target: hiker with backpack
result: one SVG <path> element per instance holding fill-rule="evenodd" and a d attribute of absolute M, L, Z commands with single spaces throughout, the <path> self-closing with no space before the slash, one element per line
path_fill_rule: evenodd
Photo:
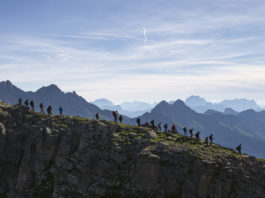
<path fill-rule="evenodd" d="M 141 125 L 141 121 L 140 118 L 137 118 L 136 123 L 137 121 L 138 127 Z"/>
<path fill-rule="evenodd" d="M 177 129 L 176 131 L 176 127 L 174 123 L 171 128 L 172 132 L 175 133 L 176 133 Z"/>
<path fill-rule="evenodd" d="M 42 113 L 46 113 L 44 111 L 44 107 L 43 103 L 40 103 L 39 108 L 40 106 L 40 112 Z"/>
<path fill-rule="evenodd" d="M 200 132 L 199 131 L 195 133 L 195 136 L 198 141 L 200 140 Z"/>
<path fill-rule="evenodd" d="M 28 108 L 29 103 L 27 98 L 24 103 Z"/>
<path fill-rule="evenodd" d="M 120 114 L 119 119 L 119 120 L 121 124 L 123 120 L 123 116 L 121 115 Z"/>
<path fill-rule="evenodd" d="M 210 134 L 209 138 L 210 140 L 210 145 L 212 145 L 213 141 L 214 137 L 213 139 L 213 134 Z"/>
<path fill-rule="evenodd" d="M 95 115 L 97 121 L 98 119 L 99 121 L 99 116 L 98 111 Z"/>
<path fill-rule="evenodd" d="M 191 139 L 193 136 L 193 129 L 191 129 L 189 131 Z"/>
<path fill-rule="evenodd" d="M 187 136 L 187 129 L 186 125 L 183 129 L 184 133 L 184 136 Z"/>
<path fill-rule="evenodd" d="M 59 109 L 60 116 L 62 116 L 63 110 L 62 106 L 60 106 Z"/>
<path fill-rule="evenodd" d="M 52 113 L 52 108 L 50 104 L 47 109 L 47 112 L 50 116 Z"/>
<path fill-rule="evenodd" d="M 168 123 L 164 124 L 164 131 L 167 132 L 168 130 L 168 124 L 166 124 Z"/>
<path fill-rule="evenodd" d="M 30 102 L 30 105 L 33 111 L 34 111 L 34 101 L 32 99 Z"/>
<path fill-rule="evenodd" d="M 241 153 L 241 144 L 239 144 L 236 148 L 236 149 L 240 155 Z"/>
<path fill-rule="evenodd" d="M 22 102 L 22 98 L 19 98 L 18 103 L 19 106 L 21 106 L 23 101 Z"/>
<path fill-rule="evenodd" d="M 150 123 L 151 123 L 151 126 L 153 130 L 155 128 L 155 124 L 153 119 Z"/>
<path fill-rule="evenodd" d="M 113 111 L 112 113 L 114 118 L 114 121 L 117 122 L 118 120 L 118 112 L 117 111 Z"/>
<path fill-rule="evenodd" d="M 208 137 L 206 137 L 205 140 L 206 146 L 208 146 Z"/>
<path fill-rule="evenodd" d="M 161 130 L 162 126 L 161 128 L 161 121 L 160 124 L 159 122 L 157 126 L 159 131 L 161 132 L 162 128 Z"/>

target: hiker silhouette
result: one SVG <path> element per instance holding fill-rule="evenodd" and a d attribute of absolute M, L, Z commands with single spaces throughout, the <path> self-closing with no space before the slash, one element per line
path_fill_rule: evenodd
<path fill-rule="evenodd" d="M 123 116 L 121 115 L 120 114 L 119 119 L 119 120 L 121 124 L 123 120 Z"/>
<path fill-rule="evenodd" d="M 186 125 L 183 129 L 184 133 L 184 136 L 187 136 L 187 129 Z"/>
<path fill-rule="evenodd" d="M 213 139 L 213 134 L 209 134 L 211 135 L 209 137 L 210 141 L 211 146 L 213 142 L 214 137 Z"/>
<path fill-rule="evenodd" d="M 30 105 L 33 111 L 34 111 L 34 101 L 32 99 L 30 102 Z"/>
<path fill-rule="evenodd" d="M 46 113 L 44 111 L 44 107 L 43 103 L 39 103 L 41 104 L 39 105 L 41 113 Z"/>
<path fill-rule="evenodd" d="M 99 121 L 99 116 L 98 111 L 95 116 L 97 121 L 98 119 Z"/>
<path fill-rule="evenodd" d="M 193 129 L 191 129 L 189 131 L 191 139 L 193 136 Z"/>
<path fill-rule="evenodd" d="M 161 121 L 160 124 L 159 122 L 157 126 L 159 131 L 163 130 L 162 129 L 161 125 Z"/>
<path fill-rule="evenodd" d="M 241 144 L 239 144 L 236 148 L 236 149 L 240 155 L 241 153 Z"/>
<path fill-rule="evenodd" d="M 113 111 L 112 113 L 114 118 L 114 121 L 117 122 L 118 118 L 118 112 L 117 111 Z"/>
<path fill-rule="evenodd" d="M 155 124 L 153 119 L 150 123 L 151 123 L 151 126 L 153 130 L 155 128 Z"/>
<path fill-rule="evenodd" d="M 206 146 L 208 146 L 208 137 L 206 137 L 205 140 Z"/>
<path fill-rule="evenodd" d="M 172 132 L 175 133 L 176 133 L 177 129 L 176 131 L 176 127 L 174 123 L 171 128 Z"/>
<path fill-rule="evenodd" d="M 137 118 L 136 123 L 137 121 L 138 127 L 141 125 L 141 121 L 140 118 Z"/>
<path fill-rule="evenodd" d="M 26 99 L 24 103 L 27 107 L 29 104 L 28 99 Z"/>
<path fill-rule="evenodd" d="M 59 110 L 60 115 L 62 115 L 63 111 L 62 105 L 61 107 L 60 105 Z"/>
<path fill-rule="evenodd" d="M 166 133 L 168 130 L 168 124 L 164 124 L 164 129 Z"/>
<path fill-rule="evenodd" d="M 195 136 L 197 140 L 200 140 L 200 132 L 199 131 L 195 133 Z"/>
<path fill-rule="evenodd" d="M 23 100 L 22 102 L 22 98 L 19 98 L 18 102 L 18 106 L 19 104 L 21 107 Z"/>
<path fill-rule="evenodd" d="M 52 113 L 52 108 L 50 104 L 47 109 L 47 112 L 50 116 Z"/>

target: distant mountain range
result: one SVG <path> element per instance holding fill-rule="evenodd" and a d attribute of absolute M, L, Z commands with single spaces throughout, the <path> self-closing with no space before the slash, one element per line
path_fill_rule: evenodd
<path fill-rule="evenodd" d="M 118 105 L 113 104 L 110 100 L 103 98 L 99 99 L 98 99 L 93 102 L 92 103 L 96 105 L 102 109 L 112 110 L 116 110 L 125 115 L 129 117 L 135 117 L 140 116 L 147 112 L 150 112 L 151 110 L 157 103 L 153 103 L 151 104 L 144 102 L 137 101 L 131 102 L 125 102 Z"/>
<path fill-rule="evenodd" d="M 251 154 L 256 156 L 265 157 L 265 111 L 256 112 L 253 110 L 247 110 L 239 113 L 229 112 L 229 115 L 213 110 L 209 110 L 203 114 L 196 112 L 187 106 L 186 106 L 184 102 L 180 100 L 176 100 L 173 104 L 170 104 L 165 101 L 160 102 L 150 113 L 145 113 L 141 118 L 142 122 L 150 122 L 151 120 L 155 120 L 157 125 L 158 122 L 162 122 L 162 125 L 166 123 L 170 126 L 175 123 L 179 132 L 183 133 L 182 128 L 185 126 L 195 129 L 195 132 L 200 130 L 202 138 L 204 138 L 212 133 L 214 134 L 215 142 L 219 143 L 226 146 L 233 148 L 237 145 L 241 143 L 244 147 L 244 151 Z"/>
<path fill-rule="evenodd" d="M 205 100 L 205 99 L 198 96 L 190 96 L 185 100 L 185 104 L 194 110 L 199 113 L 203 113 L 210 109 L 213 110 L 220 111 L 218 112 L 223 112 L 226 110 L 225 109 L 229 108 L 235 111 L 239 112 L 244 111 L 250 109 L 252 109 L 256 111 L 260 111 L 263 109 L 259 106 L 258 106 L 254 100 L 240 99 L 229 100 L 225 100 L 219 103 L 212 103 Z"/>
<path fill-rule="evenodd" d="M 29 99 L 29 100 L 33 99 L 35 103 L 36 108 L 35 109 L 39 112 L 39 105 L 42 101 L 46 109 L 50 105 L 52 106 L 54 115 L 59 113 L 58 109 L 61 105 L 63 108 L 63 113 L 66 115 L 76 116 L 80 116 L 88 118 L 94 118 L 96 113 L 98 112 L 101 118 L 108 120 L 113 120 L 112 111 L 106 110 L 102 110 L 94 104 L 89 103 L 81 96 L 77 95 L 75 91 L 65 93 L 59 89 L 56 85 L 52 85 L 38 89 L 36 92 L 26 92 L 18 88 L 9 81 L 0 82 L 0 100 L 10 104 L 17 104 L 20 97 L 24 100 Z M 132 123 L 131 119 L 124 116 L 124 121 L 128 123 Z"/>
<path fill-rule="evenodd" d="M 141 103 L 127 103 L 116 106 L 120 113 L 126 110 L 134 110 L 135 105 L 140 108 L 141 104 L 145 107 L 148 107 L 150 112 L 147 112 L 140 116 L 142 123 L 154 120 L 156 124 L 160 122 L 163 124 L 168 123 L 170 128 L 172 124 L 176 124 L 178 131 L 182 133 L 182 128 L 185 126 L 201 132 L 202 139 L 212 133 L 214 134 L 214 141 L 228 147 L 235 148 L 235 146 L 241 143 L 242 145 L 243 151 L 253 155 L 265 158 L 265 111 L 257 112 L 253 109 L 240 112 L 242 106 L 234 104 L 233 108 L 227 108 L 222 109 L 222 112 L 210 108 L 203 113 L 198 113 L 194 110 L 186 105 L 183 101 L 177 100 L 171 104 L 163 100 L 152 109 L 148 105 Z M 38 106 L 40 102 L 43 102 L 45 106 L 52 105 L 53 109 L 53 113 L 58 113 L 59 106 L 62 105 L 64 109 L 64 114 L 74 116 L 76 115 L 89 118 L 94 118 L 97 111 L 102 119 L 113 120 L 112 114 L 111 110 L 103 110 L 98 107 L 108 107 L 112 106 L 114 109 L 115 105 L 109 101 L 102 99 L 96 101 L 92 104 L 88 102 L 83 98 L 74 92 L 63 93 L 56 85 L 52 85 L 38 89 L 36 92 L 26 92 L 18 88 L 9 81 L 5 81 L 0 83 L 0 100 L 12 104 L 17 104 L 19 98 L 25 99 L 34 100 L 36 105 L 36 109 L 39 110 Z M 203 106 L 204 102 L 200 97 L 198 101 L 191 98 L 185 102 L 190 105 L 197 106 Z M 136 118 L 131 118 L 124 116 L 124 122 L 130 124 L 136 124 Z M 253 102 L 244 104 L 250 104 L 259 109 Z M 242 100 L 236 100 L 242 105 Z M 226 102 L 231 105 L 235 102 Z M 147 111 L 145 108 L 143 111 Z"/>
<path fill-rule="evenodd" d="M 258 106 L 254 100 L 240 99 L 229 100 L 225 100 L 219 103 L 214 103 L 206 101 L 205 99 L 198 96 L 190 96 L 185 100 L 185 104 L 195 111 L 199 113 L 204 113 L 208 111 L 208 110 L 212 110 L 225 113 L 226 114 L 230 114 L 234 115 L 239 112 L 244 111 L 250 109 L 257 111 L 261 111 L 263 109 L 259 106 Z M 96 105 L 102 109 L 112 110 L 116 110 L 127 116 L 132 118 L 140 116 L 147 112 L 149 112 L 159 103 L 150 103 L 138 101 L 130 102 L 125 102 L 117 105 L 113 104 L 110 100 L 103 98 L 95 100 L 91 103 Z M 176 101 L 169 101 L 168 104 L 172 104 Z"/>

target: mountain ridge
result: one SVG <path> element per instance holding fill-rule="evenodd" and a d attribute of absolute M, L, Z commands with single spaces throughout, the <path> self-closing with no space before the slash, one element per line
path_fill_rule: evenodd
<path fill-rule="evenodd" d="M 239 113 L 235 115 L 225 114 L 217 111 L 211 110 L 203 114 L 197 112 L 193 110 L 189 107 L 181 100 L 177 100 L 174 104 L 169 104 L 164 101 L 158 104 L 150 113 L 146 113 L 140 117 L 143 123 L 153 120 L 155 121 L 155 125 L 162 121 L 162 127 L 166 122 L 170 127 L 174 124 L 176 125 L 177 129 L 180 133 L 183 133 L 182 127 L 186 126 L 192 128 L 196 131 L 200 131 L 201 137 L 204 138 L 212 133 L 213 133 L 216 142 L 223 145 L 233 148 L 238 144 L 242 143 L 246 152 L 256 156 L 265 157 L 265 153 L 263 151 L 265 148 L 265 131 L 263 130 L 265 127 L 265 111 L 257 112 L 253 110 L 247 110 Z"/>
<path fill-rule="evenodd" d="M 81 96 L 77 95 L 75 91 L 71 92 L 63 92 L 57 85 L 53 84 L 48 86 L 44 86 L 39 89 L 35 92 L 25 92 L 14 85 L 9 81 L 0 82 L 0 99 L 7 103 L 12 104 L 17 104 L 20 97 L 23 101 L 27 99 L 33 99 L 35 103 L 36 109 L 37 111 L 39 108 L 39 104 L 42 102 L 46 108 L 50 105 L 52 106 L 54 114 L 59 114 L 58 110 L 61 105 L 63 108 L 63 113 L 66 115 L 76 115 L 89 118 L 94 118 L 96 113 L 99 113 L 102 118 L 109 120 L 113 120 L 112 112 L 108 110 L 102 110 L 94 104 L 89 103 Z M 132 120 L 124 116 L 124 120 L 131 124 Z"/>
<path fill-rule="evenodd" d="M 35 112 L 24 106 L 14 106 L 0 103 L 0 197 L 11 197 L 21 198 L 36 197 L 71 197 L 75 198 L 86 197 L 151 197 L 158 198 L 163 197 L 167 198 L 174 197 L 185 198 L 189 197 L 210 198 L 236 197 L 255 198 L 265 197 L 265 160 L 242 154 L 238 154 L 233 150 L 214 144 L 210 146 L 193 138 L 187 138 L 173 132 L 159 133 L 148 128 L 139 127 L 102 120 L 99 121 L 80 117 L 49 115 Z"/>

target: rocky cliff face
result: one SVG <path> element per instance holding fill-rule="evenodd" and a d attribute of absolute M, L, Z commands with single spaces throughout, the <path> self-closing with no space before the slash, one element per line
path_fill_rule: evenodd
<path fill-rule="evenodd" d="M 149 129 L 103 121 L 98 121 L 80 118 L 81 117 L 50 116 L 32 112 L 25 107 L 17 107 L 0 104 L 0 198 L 56 197 L 63 197 L 164 197 L 193 198 L 258 197 L 265 197 L 265 161 L 244 155 L 238 155 L 234 151 L 215 145 L 207 147 L 204 143 L 172 133 L 156 133 Z"/>

